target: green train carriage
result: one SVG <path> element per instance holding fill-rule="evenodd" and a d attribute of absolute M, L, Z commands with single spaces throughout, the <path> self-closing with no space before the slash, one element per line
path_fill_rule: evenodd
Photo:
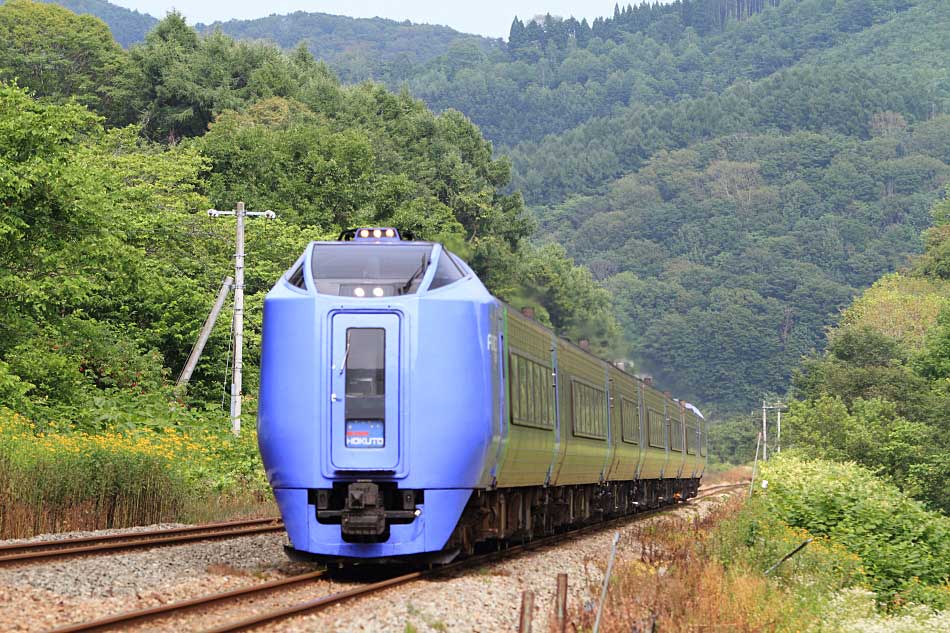
<path fill-rule="evenodd" d="M 501 344 L 507 393 L 497 462 L 490 488 L 479 493 L 469 508 L 456 539 L 460 545 L 487 537 L 505 538 L 538 535 L 581 524 L 694 497 L 705 468 L 707 446 L 706 423 L 697 410 L 556 335 L 537 322 L 506 306 Z"/>

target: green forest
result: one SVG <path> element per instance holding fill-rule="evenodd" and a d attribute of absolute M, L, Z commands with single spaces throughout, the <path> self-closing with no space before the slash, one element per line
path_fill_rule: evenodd
<path fill-rule="evenodd" d="M 924 247 L 919 235 L 931 222 L 929 210 L 948 175 L 950 135 L 950 77 L 945 60 L 950 51 L 941 26 L 950 24 L 950 4 L 936 0 L 794 0 L 774 1 L 679 0 L 672 3 L 617 6 L 613 15 L 588 22 L 548 15 L 514 20 L 506 43 L 409 24 L 308 14 L 228 22 L 199 39 L 201 47 L 225 46 L 222 34 L 273 41 L 292 57 L 304 46 L 346 84 L 370 78 L 399 94 L 407 92 L 437 112 L 462 112 L 492 144 L 495 160 L 511 160 L 510 179 L 497 191 L 524 197 L 528 240 L 562 252 L 588 270 L 609 293 L 622 340 L 604 336 L 617 328 L 610 320 L 587 328 L 603 342 L 611 340 L 611 356 L 628 359 L 679 394 L 722 416 L 745 411 L 765 393 L 785 393 L 801 356 L 825 348 L 825 331 L 854 297 L 884 274 L 905 267 Z M 82 98 L 114 125 L 145 122 L 147 134 L 155 141 L 201 136 L 216 114 L 289 89 L 258 85 L 265 47 L 242 43 L 218 53 L 219 67 L 184 64 L 176 80 L 163 85 L 141 56 L 147 42 L 127 51 L 152 85 L 142 90 L 111 71 L 105 86 L 92 82 Z M 222 87 L 226 65 L 248 81 Z M 149 107 L 137 102 L 152 93 Z"/>
<path fill-rule="evenodd" d="M 69 405 L 88 412 L 89 400 L 136 383 L 137 389 L 161 387 L 164 375 L 180 367 L 217 286 L 230 266 L 229 226 L 209 222 L 202 212 L 209 207 L 230 208 L 241 199 L 251 208 L 272 208 L 280 219 L 251 228 L 248 271 L 252 310 L 259 309 L 262 295 L 308 241 L 362 223 L 394 224 L 457 246 L 498 295 L 537 306 L 540 317 L 565 333 L 590 332 L 603 350 L 617 335 L 606 292 L 553 245 L 533 246 L 525 240 L 534 227 L 518 194 L 503 191 L 511 179 L 508 160 L 496 158 L 476 127 L 455 111 L 434 116 L 419 100 L 370 84 L 346 88 L 302 47 L 287 55 L 271 45 L 238 42 L 222 34 L 201 37 L 174 13 L 157 25 L 143 44 L 121 50 L 100 21 L 52 6 L 16 0 L 0 7 L 0 33 L 8 45 L 2 53 L 4 138 L 3 293 L 2 386 L 23 392 L 37 412 Z M 226 331 L 221 331 L 202 363 L 193 395 L 211 401 L 227 349 Z M 32 72 L 37 41 L 48 47 L 41 72 Z M 53 340 L 67 341 L 74 358 L 50 347 Z M 127 365 L 141 369 L 141 378 L 113 373 Z M 91 331 L 99 332 L 97 350 L 85 349 Z"/>

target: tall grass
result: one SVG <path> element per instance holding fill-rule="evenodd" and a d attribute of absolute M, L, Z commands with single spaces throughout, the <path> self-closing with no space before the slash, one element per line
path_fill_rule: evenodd
<path fill-rule="evenodd" d="M 3 441 L 0 459 L 0 536 L 7 538 L 70 530 L 108 528 L 175 520 L 179 516 L 190 495 L 186 481 L 161 457 L 112 448 L 84 445 L 79 452 L 63 452 L 56 454 L 35 451 L 27 441 Z"/>
<path fill-rule="evenodd" d="M 218 519 L 241 515 L 273 512 L 253 447 L 253 432 L 242 441 L 203 436 L 197 438 L 176 429 L 150 430 L 138 433 L 105 432 L 93 435 L 64 428 L 39 432 L 22 417 L 0 409 L 0 538 L 15 538 L 50 532 L 112 528 L 163 522 Z"/>
<path fill-rule="evenodd" d="M 821 542 L 787 563 L 776 580 L 763 576 L 763 570 L 800 542 L 806 534 L 770 520 L 758 510 L 743 508 L 741 501 L 732 501 L 697 519 L 662 518 L 628 534 L 620 550 L 639 552 L 639 556 L 621 562 L 612 576 L 600 630 L 605 632 L 658 631 L 665 633 L 708 631 L 752 632 L 769 631 L 804 631 L 815 623 L 835 591 L 860 581 L 863 576 L 859 561 L 831 543 Z M 582 608 L 573 613 L 577 630 L 592 630 L 596 610 Z M 592 595 L 600 594 L 596 587 L 591 587 Z"/>

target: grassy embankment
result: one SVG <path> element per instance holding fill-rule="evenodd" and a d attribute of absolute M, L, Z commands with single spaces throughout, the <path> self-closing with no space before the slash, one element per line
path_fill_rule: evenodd
<path fill-rule="evenodd" d="M 69 425 L 52 423 L 39 426 L 19 415 L 0 407 L 0 538 L 24 537 L 35 534 L 71 530 L 108 528 L 176 521 L 203 521 L 274 512 L 260 463 L 253 429 L 248 429 L 237 439 L 224 428 L 167 426 L 147 429 L 83 431 Z"/>
<path fill-rule="evenodd" d="M 621 562 L 612 576 L 601 632 L 668 631 L 813 631 L 843 633 L 874 631 L 950 631 L 950 518 L 930 511 L 856 465 L 816 461 L 806 462 L 787 455 L 767 464 L 762 473 L 769 483 L 767 491 L 758 490 L 753 499 L 734 498 L 698 519 L 666 518 L 652 522 L 628 538 L 626 551 L 641 551 L 638 558 Z M 596 611 L 577 607 L 573 614 L 579 630 L 592 630 Z M 763 572 L 808 538 L 815 540 L 767 577 Z M 599 587 L 591 587 L 591 595 L 599 595 Z"/>

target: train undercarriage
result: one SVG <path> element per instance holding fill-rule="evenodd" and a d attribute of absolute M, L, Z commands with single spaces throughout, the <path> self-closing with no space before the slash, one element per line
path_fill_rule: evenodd
<path fill-rule="evenodd" d="M 524 542 L 615 518 L 680 502 L 696 496 L 700 480 L 696 478 L 646 480 L 548 487 L 534 486 L 474 490 L 458 523 L 443 549 L 438 552 L 361 561 L 356 559 L 312 555 L 288 548 L 288 554 L 295 560 L 315 560 L 336 565 L 363 564 L 416 563 L 445 564 L 461 556 L 469 556 L 486 547 L 513 542 Z M 344 539 L 350 542 L 385 542 L 389 537 L 389 525 L 408 523 L 420 514 L 416 504 L 424 504 L 424 491 L 398 490 L 394 484 L 371 484 L 360 482 L 340 485 L 332 490 L 311 490 L 310 501 L 320 523 L 339 525 Z"/>
<path fill-rule="evenodd" d="M 477 544 L 484 541 L 530 540 L 586 525 L 675 503 L 696 496 L 700 479 L 686 479 L 647 480 L 550 487 L 530 487 L 508 488 L 475 491 L 446 547 L 464 554 L 473 554 Z"/>

